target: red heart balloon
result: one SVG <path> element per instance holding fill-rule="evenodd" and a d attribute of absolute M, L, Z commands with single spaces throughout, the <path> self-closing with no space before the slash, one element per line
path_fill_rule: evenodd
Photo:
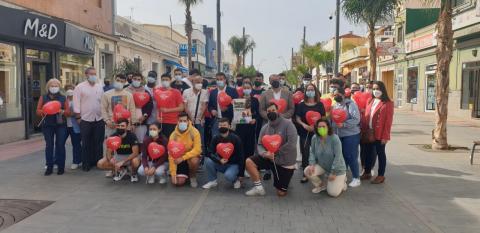
<path fill-rule="evenodd" d="M 159 144 L 155 142 L 153 142 L 148 145 L 148 153 L 149 157 L 153 160 L 157 159 L 161 157 L 165 154 L 165 148 L 164 146 Z"/>
<path fill-rule="evenodd" d="M 367 95 L 364 95 L 366 94 L 359 91 L 357 92 L 355 92 L 352 98 L 355 102 L 357 105 L 359 109 L 364 109 L 366 108 L 367 100 L 368 96 L 366 96 L 371 94 L 367 93 Z"/>
<path fill-rule="evenodd" d="M 154 92 L 154 97 L 158 107 L 162 107 L 166 106 L 169 100 L 171 99 L 172 93 L 170 90 L 166 90 L 156 89 Z"/>
<path fill-rule="evenodd" d="M 333 109 L 331 112 L 331 116 L 333 121 L 337 124 L 341 124 L 344 123 L 347 117 L 347 112 L 343 109 Z"/>
<path fill-rule="evenodd" d="M 315 123 L 320 119 L 321 119 L 321 114 L 319 112 L 313 111 L 308 111 L 306 114 L 306 119 L 308 124 L 312 126 L 314 126 Z"/>
<path fill-rule="evenodd" d="M 146 92 L 135 92 L 133 95 L 134 101 L 137 108 L 141 108 L 147 104 L 150 100 L 150 95 Z"/>
<path fill-rule="evenodd" d="M 59 101 L 55 100 L 45 103 L 42 107 L 43 114 L 44 113 L 48 115 L 54 115 L 60 112 L 61 110 L 61 103 Z"/>
<path fill-rule="evenodd" d="M 351 89 L 349 88 L 345 88 L 344 92 L 345 90 L 345 95 L 346 97 L 350 97 L 351 95 Z"/>
<path fill-rule="evenodd" d="M 294 93 L 293 96 L 294 104 L 298 104 L 302 101 L 304 100 L 304 93 L 302 91 L 298 91 Z"/>
<path fill-rule="evenodd" d="M 218 145 L 217 143 L 216 150 L 217 154 L 218 154 L 224 159 L 229 160 L 234 151 L 234 145 L 231 143 L 219 143 Z"/>
<path fill-rule="evenodd" d="M 111 150 L 112 151 L 116 151 L 121 145 L 121 137 L 117 136 L 112 136 L 107 138 L 106 143 L 107 148 Z"/>
<path fill-rule="evenodd" d="M 175 159 L 179 158 L 183 156 L 185 152 L 185 147 L 182 143 L 171 140 L 168 144 L 167 146 L 168 150 L 168 153 Z"/>
<path fill-rule="evenodd" d="M 232 98 L 224 92 L 220 92 L 217 98 L 218 98 L 218 102 L 221 107 L 227 107 L 231 104 L 232 100 Z"/>
<path fill-rule="evenodd" d="M 324 106 L 326 112 L 330 112 L 332 104 L 332 99 L 327 97 L 328 98 L 321 98 L 321 100 L 320 100 Z"/>
<path fill-rule="evenodd" d="M 276 153 L 279 149 L 281 145 L 282 141 L 282 139 L 281 135 L 275 134 L 273 135 L 264 135 L 261 140 L 262 144 L 266 149 L 268 151 L 271 153 Z"/>
<path fill-rule="evenodd" d="M 113 111 L 113 120 L 114 122 L 118 122 L 118 120 L 122 119 L 126 119 L 128 120 L 130 118 L 131 114 L 122 104 L 116 104 Z"/>
<path fill-rule="evenodd" d="M 239 97 L 242 98 L 244 95 L 243 91 L 243 87 L 237 87 L 236 90 Z"/>
<path fill-rule="evenodd" d="M 270 100 L 271 103 L 275 103 L 278 107 L 278 111 L 279 113 L 283 113 L 285 110 L 287 106 L 287 101 L 284 99 L 281 98 L 277 100 L 275 99 Z"/>

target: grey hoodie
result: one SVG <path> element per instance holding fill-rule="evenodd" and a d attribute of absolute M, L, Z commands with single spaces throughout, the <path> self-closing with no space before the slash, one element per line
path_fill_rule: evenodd
<path fill-rule="evenodd" d="M 343 109 L 348 112 L 347 113 L 347 118 L 345 122 L 344 121 L 343 126 L 342 128 L 338 128 L 336 124 L 332 121 L 332 127 L 334 131 L 340 138 L 350 136 L 356 135 L 360 133 L 360 113 L 358 107 L 355 102 L 349 99 L 343 99 L 345 100 L 341 103 L 336 103 L 336 105 L 332 108 L 335 109 Z"/>
<path fill-rule="evenodd" d="M 291 120 L 288 120 L 280 116 L 274 121 L 269 122 L 263 126 L 260 132 L 259 138 L 257 146 L 257 152 L 259 156 L 263 154 L 267 151 L 263 146 L 261 140 L 264 135 L 270 135 L 279 134 L 282 138 L 282 144 L 279 150 L 275 155 L 275 163 L 280 166 L 291 166 L 296 164 L 297 152 L 297 133 L 296 129 Z"/>

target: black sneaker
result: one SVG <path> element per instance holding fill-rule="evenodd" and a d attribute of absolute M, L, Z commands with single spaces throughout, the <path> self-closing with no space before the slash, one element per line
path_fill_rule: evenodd
<path fill-rule="evenodd" d="M 63 175 L 64 173 L 64 168 L 58 168 L 57 175 Z"/>
<path fill-rule="evenodd" d="M 302 183 L 303 184 L 308 182 L 308 179 L 304 176 L 300 181 L 300 183 Z"/>
<path fill-rule="evenodd" d="M 265 175 L 264 173 L 263 180 L 265 180 L 266 181 L 271 179 L 271 173 L 266 173 Z"/>
<path fill-rule="evenodd" d="M 50 176 L 53 172 L 53 167 L 47 167 L 47 168 L 44 174 L 46 176 Z"/>

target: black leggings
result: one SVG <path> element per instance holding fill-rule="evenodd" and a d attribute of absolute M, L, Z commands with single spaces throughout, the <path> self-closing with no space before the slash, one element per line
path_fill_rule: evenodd
<path fill-rule="evenodd" d="M 313 132 L 309 132 L 311 133 L 308 133 L 308 137 L 307 139 L 307 135 L 302 135 L 298 136 L 300 137 L 300 150 L 302 157 L 302 168 L 305 169 L 309 164 L 310 147 L 312 138 L 314 133 Z"/>
<path fill-rule="evenodd" d="M 386 154 L 385 152 L 386 144 L 382 144 L 381 141 L 378 140 L 372 143 L 366 144 L 367 148 L 366 164 L 365 171 L 366 174 L 370 174 L 373 167 L 375 163 L 375 159 L 378 155 L 379 166 L 378 171 L 378 175 L 380 176 L 384 176 L 386 167 Z"/>

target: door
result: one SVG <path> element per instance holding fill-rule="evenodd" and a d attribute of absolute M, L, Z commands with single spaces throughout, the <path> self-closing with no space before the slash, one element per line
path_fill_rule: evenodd
<path fill-rule="evenodd" d="M 403 96 L 403 69 L 399 69 L 398 68 L 395 82 L 396 96 L 396 102 L 395 100 L 396 107 L 400 107 L 402 106 Z"/>
<path fill-rule="evenodd" d="M 388 94 L 391 99 L 393 99 L 394 95 L 394 91 L 393 93 L 394 88 L 394 84 L 393 80 L 394 72 L 392 71 L 388 71 L 386 72 L 382 72 L 382 80 L 384 83 Z"/>
<path fill-rule="evenodd" d="M 427 74 L 426 77 L 426 110 L 429 111 L 434 111 L 435 109 L 436 99 L 435 94 L 436 88 L 436 81 L 435 74 Z"/>
<path fill-rule="evenodd" d="M 472 117 L 476 118 L 480 118 L 480 69 L 477 69 L 470 73 L 474 76 L 470 78 L 473 78 L 473 96 L 474 97 L 473 102 L 474 107 L 472 113 Z"/>
<path fill-rule="evenodd" d="M 41 131 L 39 124 L 42 118 L 36 115 L 36 109 L 38 102 L 42 95 L 46 93 L 45 87 L 46 83 L 52 76 L 52 69 L 51 64 L 47 63 L 37 62 L 33 61 L 27 64 L 27 90 L 29 93 L 29 97 L 28 106 L 30 110 L 29 113 L 28 119 L 30 127 L 30 133 L 36 133 Z"/>

